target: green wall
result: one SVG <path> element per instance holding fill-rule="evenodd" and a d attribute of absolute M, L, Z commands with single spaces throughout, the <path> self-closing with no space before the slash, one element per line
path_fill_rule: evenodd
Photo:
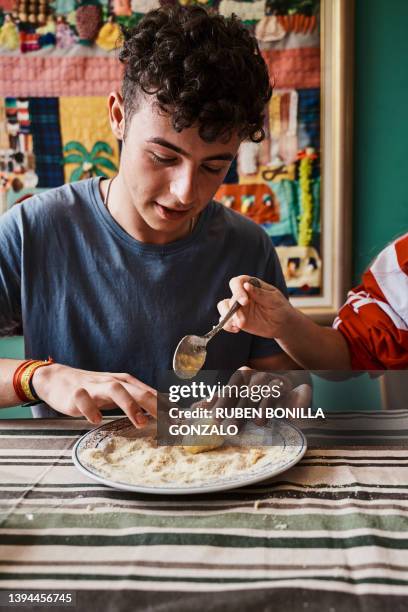
<path fill-rule="evenodd" d="M 361 273 L 379 251 L 396 236 L 408 231 L 408 170 L 405 164 L 408 159 L 408 0 L 355 0 L 356 9 L 355 84 L 355 122 L 353 224 L 353 264 L 354 282 L 358 279 Z"/>

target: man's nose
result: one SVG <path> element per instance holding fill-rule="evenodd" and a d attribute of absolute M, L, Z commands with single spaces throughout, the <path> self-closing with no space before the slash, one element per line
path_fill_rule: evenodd
<path fill-rule="evenodd" d="M 197 178 L 194 171 L 189 171 L 183 170 L 174 177 L 170 185 L 170 192 L 176 197 L 179 202 L 185 206 L 191 205 L 196 201 L 197 182 Z"/>

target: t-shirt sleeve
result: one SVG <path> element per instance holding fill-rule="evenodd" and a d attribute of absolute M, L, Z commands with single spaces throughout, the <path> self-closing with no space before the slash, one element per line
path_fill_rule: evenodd
<path fill-rule="evenodd" d="M 342 333 L 349 347 L 352 368 L 356 370 L 408 369 L 408 327 L 406 319 L 408 308 L 408 294 L 406 290 L 408 286 L 408 235 L 403 239 L 390 245 L 380 253 L 369 269 L 363 275 L 361 284 L 349 292 L 346 303 L 342 306 L 332 326 Z"/>
<path fill-rule="evenodd" d="M 17 204 L 12 209 L 0 216 L 0 336 L 18 335 L 22 333 L 21 300 L 21 260 L 22 244 L 20 216 L 20 208 Z"/>
<path fill-rule="evenodd" d="M 272 285 L 278 289 L 288 298 L 288 293 L 284 277 L 278 256 L 271 242 L 268 246 L 268 253 L 265 261 L 264 268 L 257 273 L 257 277 Z M 251 351 L 250 358 L 267 357 L 283 353 L 283 351 L 276 341 L 272 339 L 253 336 L 251 346 Z"/>

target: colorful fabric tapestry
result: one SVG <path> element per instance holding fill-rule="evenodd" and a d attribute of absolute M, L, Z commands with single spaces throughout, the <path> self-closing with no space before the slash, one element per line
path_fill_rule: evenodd
<path fill-rule="evenodd" d="M 320 143 L 320 89 L 302 89 L 298 91 L 299 107 L 299 133 L 301 137 L 299 144 L 299 148 L 312 147 L 318 150 Z"/>
<path fill-rule="evenodd" d="M 110 129 L 105 99 L 111 89 L 120 89 L 123 68 L 117 58 L 121 40 L 121 26 L 133 26 L 147 11 L 160 5 L 159 0 L 92 0 L 85 2 L 74 0 L 2 0 L 0 11 L 0 164 L 0 213 L 16 202 L 38 191 L 92 176 L 113 176 L 119 167 L 120 148 Z M 243 142 L 223 184 L 214 196 L 223 203 L 260 224 L 277 247 L 290 294 L 303 296 L 322 295 L 320 175 L 320 92 L 321 79 L 320 52 L 320 0 L 170 0 L 182 4 L 196 4 L 227 16 L 235 13 L 255 35 L 269 71 L 274 91 L 266 113 L 265 138 L 262 143 Z"/>
<path fill-rule="evenodd" d="M 48 188 L 59 186 L 64 183 L 63 167 L 61 161 L 61 155 L 62 145 L 59 121 L 59 102 L 57 98 L 31 98 L 29 104 L 30 117 L 31 121 L 33 137 L 35 161 L 35 167 L 38 178 L 39 187 Z"/>
<path fill-rule="evenodd" d="M 63 158 L 65 182 L 73 181 L 92 176 L 110 176 L 117 171 L 119 160 L 118 144 L 112 133 L 109 125 L 106 98 L 98 97 L 83 98 L 71 97 L 62 97 L 59 102 L 60 108 L 61 131 L 63 147 Z"/>

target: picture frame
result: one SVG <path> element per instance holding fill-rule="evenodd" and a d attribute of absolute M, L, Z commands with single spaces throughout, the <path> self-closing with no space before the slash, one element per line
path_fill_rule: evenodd
<path fill-rule="evenodd" d="M 351 288 L 352 204 L 353 174 L 353 70 L 354 42 L 354 0 L 321 0 L 321 134 L 322 186 L 321 190 L 323 282 L 321 295 L 317 296 L 291 297 L 292 304 L 320 324 L 330 324 L 346 298 L 347 291 Z"/>

